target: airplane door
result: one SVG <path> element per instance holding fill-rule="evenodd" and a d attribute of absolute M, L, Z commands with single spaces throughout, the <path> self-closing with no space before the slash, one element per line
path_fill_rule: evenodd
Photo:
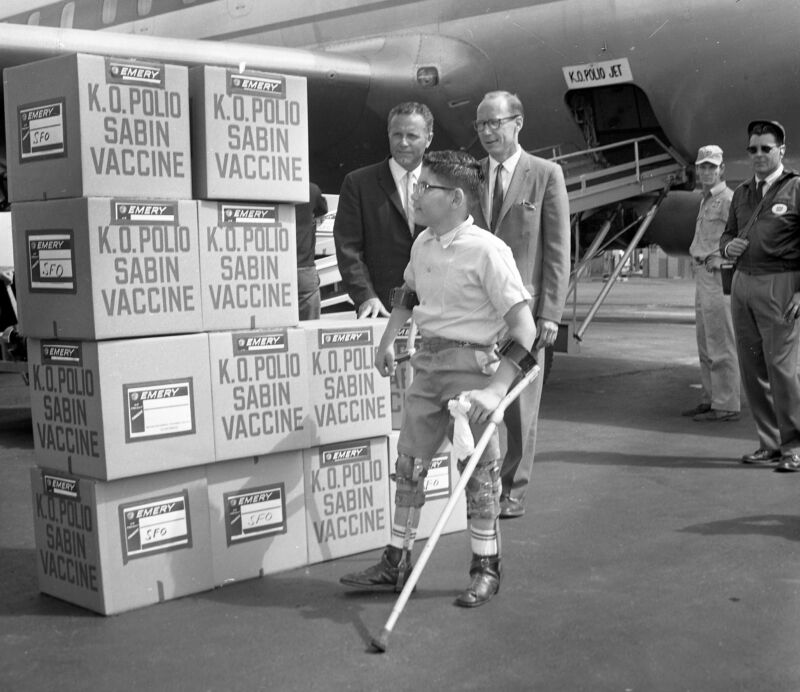
<path fill-rule="evenodd" d="M 667 146 L 672 146 L 659 123 L 644 91 L 634 84 L 616 84 L 585 89 L 572 90 L 566 93 L 565 100 L 576 122 L 582 130 L 587 147 L 595 147 L 647 135 L 654 135 Z M 608 163 L 614 164 L 612 151 L 605 154 Z M 643 151 L 644 156 L 649 152 Z"/>

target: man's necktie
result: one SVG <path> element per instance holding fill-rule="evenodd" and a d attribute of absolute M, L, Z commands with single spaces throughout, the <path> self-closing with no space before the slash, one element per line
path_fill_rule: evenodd
<path fill-rule="evenodd" d="M 757 184 L 757 196 L 759 200 L 764 197 L 764 189 L 766 184 L 766 180 L 759 180 Z"/>
<path fill-rule="evenodd" d="M 411 172 L 407 172 L 405 176 L 405 208 L 410 232 L 413 234 L 415 227 L 414 212 L 412 196 L 414 189 L 414 179 Z"/>
<path fill-rule="evenodd" d="M 503 201 L 503 188 L 501 175 L 503 168 L 502 164 L 496 168 L 494 189 L 492 194 L 491 217 L 490 225 L 493 232 L 496 230 L 496 226 L 498 222 Z"/>

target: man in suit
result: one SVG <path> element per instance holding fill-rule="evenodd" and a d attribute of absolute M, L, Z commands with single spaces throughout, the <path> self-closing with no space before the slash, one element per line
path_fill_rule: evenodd
<path fill-rule="evenodd" d="M 484 182 L 479 205 L 472 211 L 476 224 L 490 230 L 509 245 L 526 286 L 532 296 L 531 306 L 537 329 L 534 353 L 539 363 L 544 364 L 544 348 L 555 343 L 567 293 L 570 270 L 570 226 L 568 198 L 562 171 L 558 165 L 523 151 L 518 140 L 524 121 L 523 107 L 517 96 L 505 91 L 488 92 L 479 105 L 474 126 L 488 157 L 482 160 Z M 525 496 L 532 471 L 543 377 L 538 377 L 506 411 L 504 422 L 506 430 L 506 450 L 501 469 L 502 490 L 500 518 L 523 516 Z"/>
<path fill-rule="evenodd" d="M 421 169 L 422 158 L 433 137 L 433 115 L 426 105 L 414 102 L 405 102 L 393 107 L 388 116 L 389 159 L 358 169 L 346 175 L 341 188 L 334 226 L 334 236 L 338 265 L 344 285 L 354 304 L 359 318 L 389 316 L 390 290 L 403 284 L 403 273 L 408 262 L 414 237 L 424 227 L 414 224 L 412 194 Z"/>

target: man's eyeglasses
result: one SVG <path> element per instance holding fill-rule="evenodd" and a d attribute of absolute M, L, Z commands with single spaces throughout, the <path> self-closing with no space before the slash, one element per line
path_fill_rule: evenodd
<path fill-rule="evenodd" d="M 499 129 L 501 125 L 507 121 L 517 118 L 518 114 L 505 117 L 485 120 L 477 120 L 473 121 L 473 127 L 478 132 L 482 131 L 487 125 L 491 131 L 495 131 Z"/>
<path fill-rule="evenodd" d="M 749 146 L 745 148 L 747 152 L 752 155 L 756 154 L 760 151 L 765 154 L 771 153 L 774 149 L 778 149 L 782 145 L 762 145 L 758 146 Z"/>
<path fill-rule="evenodd" d="M 429 183 L 425 181 L 420 181 L 413 184 L 413 190 L 414 194 L 422 195 L 430 189 L 434 189 L 447 190 L 452 191 L 458 188 L 435 185 Z"/>

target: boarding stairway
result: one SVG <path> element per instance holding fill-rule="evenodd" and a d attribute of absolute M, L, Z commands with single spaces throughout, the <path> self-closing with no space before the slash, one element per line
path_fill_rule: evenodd
<path fill-rule="evenodd" d="M 532 151 L 535 155 L 552 160 L 562 167 L 568 192 L 572 229 L 575 239 L 574 248 L 580 248 L 579 238 L 581 222 L 597 211 L 610 210 L 609 217 L 581 257 L 577 249 L 571 276 L 568 298 L 572 298 L 572 322 L 564 328 L 565 336 L 560 335 L 557 350 L 570 351 L 574 343 L 579 342 L 635 248 L 639 245 L 651 221 L 670 188 L 685 183 L 687 163 L 675 152 L 653 135 L 648 135 L 563 155 L 559 146 Z M 351 301 L 340 286 L 341 279 L 336 262 L 332 230 L 335 213 L 331 213 L 318 228 L 317 257 L 316 263 L 320 276 L 323 312 L 340 309 Z M 587 314 L 578 326 L 575 307 L 577 284 L 593 260 L 623 236 L 629 238 L 622 257 Z M 617 211 L 622 203 L 637 200 L 637 208 L 642 210 L 634 221 L 620 230 L 612 231 Z"/>
<path fill-rule="evenodd" d="M 566 336 L 559 339 L 557 350 L 571 351 L 573 345 L 579 342 L 635 250 L 641 242 L 655 214 L 671 188 L 687 183 L 687 163 L 674 151 L 652 134 L 568 154 L 553 151 L 549 159 L 560 164 L 563 170 L 568 193 L 575 251 L 566 306 L 572 305 L 572 320 L 565 326 Z M 624 236 L 626 240 L 623 254 L 579 325 L 577 317 L 577 285 L 593 260 Z M 607 217 L 588 248 L 580 255 L 580 223 L 598 212 L 606 213 Z M 618 217 L 625 203 L 632 204 L 637 211 L 636 218 L 619 229 Z"/>

